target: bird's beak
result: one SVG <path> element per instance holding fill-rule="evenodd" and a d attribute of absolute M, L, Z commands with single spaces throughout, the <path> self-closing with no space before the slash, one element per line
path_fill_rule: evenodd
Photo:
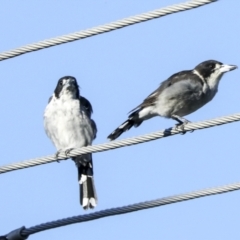
<path fill-rule="evenodd" d="M 65 88 L 71 92 L 74 92 L 76 88 L 73 81 L 72 80 L 68 80 L 65 84 Z"/>
<path fill-rule="evenodd" d="M 237 66 L 235 65 L 229 65 L 223 64 L 222 66 L 221 64 L 220 71 L 223 73 L 230 71 L 231 71 L 237 68 Z"/>

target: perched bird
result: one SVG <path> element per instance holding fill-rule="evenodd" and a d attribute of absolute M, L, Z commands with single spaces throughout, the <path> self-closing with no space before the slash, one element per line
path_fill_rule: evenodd
<path fill-rule="evenodd" d="M 90 102 L 85 98 L 81 96 L 77 82 L 75 78 L 71 76 L 66 76 L 61 78 L 60 78 L 53 94 L 50 98 L 44 113 L 44 126 L 46 133 L 58 150 L 57 154 L 62 151 L 66 151 L 66 155 L 73 148 L 78 148 L 91 145 L 96 136 L 97 130 L 95 122 L 90 118 L 93 111 Z M 78 179 L 80 186 L 80 203 L 84 209 L 93 208 L 97 205 L 97 198 L 93 176 L 93 171 L 92 154 L 86 154 L 72 158 L 75 162 L 78 169 Z"/>
<path fill-rule="evenodd" d="M 208 60 L 199 64 L 192 70 L 182 71 L 173 75 L 166 80 L 162 82 L 160 86 L 152 93 L 139 105 L 131 111 L 128 119 L 109 135 L 107 139 L 113 140 L 119 137 L 124 132 L 128 130 L 133 126 L 138 127 L 142 122 L 155 116 L 159 116 L 167 118 L 171 118 L 177 121 L 179 126 L 184 126 L 188 121 L 182 117 L 185 116 L 197 110 L 213 99 L 218 90 L 218 85 L 222 76 L 226 72 L 236 69 L 238 67 L 234 65 L 227 65 L 214 60 Z"/>

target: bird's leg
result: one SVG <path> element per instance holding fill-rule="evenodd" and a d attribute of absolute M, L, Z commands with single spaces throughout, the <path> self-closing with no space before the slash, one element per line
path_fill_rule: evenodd
<path fill-rule="evenodd" d="M 177 115 L 172 115 L 171 117 L 179 123 L 175 125 L 176 130 L 181 130 L 179 131 L 181 134 L 185 134 L 187 132 L 184 130 L 184 126 L 189 123 L 190 123 L 190 121 L 184 118 Z M 191 132 L 193 132 L 192 130 Z"/>

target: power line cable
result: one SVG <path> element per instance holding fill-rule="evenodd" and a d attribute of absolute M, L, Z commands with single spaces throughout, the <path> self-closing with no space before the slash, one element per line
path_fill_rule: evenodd
<path fill-rule="evenodd" d="M 134 145 L 166 137 L 176 135 L 182 132 L 175 128 L 169 128 L 162 131 L 159 131 L 136 137 L 129 138 L 96 145 L 74 149 L 68 154 L 67 158 L 68 158 L 88 153 L 93 153 L 105 151 L 123 147 Z M 60 160 L 66 159 L 66 156 L 64 152 L 61 152 L 56 159 L 56 155 L 51 155 L 39 158 L 27 160 L 20 162 L 7 165 L 0 167 L 0 174 L 6 173 L 12 171 L 49 163 Z M 240 121 L 240 113 L 231 115 L 217 118 L 200 122 L 191 123 L 187 124 L 184 128 L 185 132 L 218 126 L 238 121 Z"/>
<path fill-rule="evenodd" d="M 146 21 L 182 11 L 184 11 L 199 7 L 216 1 L 218 0 L 193 0 L 184 3 L 176 4 L 170 6 L 145 13 L 130 17 L 107 24 L 95 27 L 85 30 L 65 35 L 37 42 L 37 43 L 30 44 L 8 51 L 4 52 L 0 54 L 0 61 L 15 57 L 23 54 L 62 44 L 65 43 L 74 41 L 82 39 L 100 34 L 118 29 L 138 23 Z"/>
<path fill-rule="evenodd" d="M 181 194 L 173 196 L 161 198 L 155 200 L 143 202 L 126 206 L 108 209 L 88 214 L 80 215 L 50 222 L 45 223 L 41 224 L 28 228 L 22 227 L 13 231 L 6 235 L 2 236 L 9 240 L 22 240 L 26 239 L 29 235 L 37 233 L 43 231 L 64 226 L 72 224 L 90 221 L 106 217 L 123 214 L 129 213 L 133 212 L 147 209 L 175 203 L 189 200 L 208 196 L 213 195 L 225 193 L 232 191 L 240 190 L 240 183 L 236 183 L 234 184 L 230 184 L 218 187 L 209 188 L 184 194 Z"/>

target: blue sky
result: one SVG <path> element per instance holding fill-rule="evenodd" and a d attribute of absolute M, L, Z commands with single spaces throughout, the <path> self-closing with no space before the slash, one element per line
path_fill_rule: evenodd
<path fill-rule="evenodd" d="M 1 124 L 0 135 L 1 165 L 55 153 L 55 148 L 45 134 L 43 127 L 43 112 L 49 97 L 52 93 L 59 78 L 66 75 L 71 75 L 76 77 L 81 88 L 81 94 L 90 100 L 94 109 L 93 117 L 98 126 L 98 135 L 94 143 L 104 143 L 109 133 L 125 120 L 129 111 L 136 106 L 164 80 L 174 73 L 192 68 L 203 60 L 214 59 L 226 63 L 240 66 L 239 51 L 240 27 L 239 14 L 240 2 L 235 0 L 222 0 L 215 3 L 193 10 L 171 15 L 89 38 L 31 53 L 0 62 L 1 80 L 0 94 Z M 135 146 L 94 154 L 95 181 L 99 200 L 96 210 L 86 212 L 80 207 L 76 168 L 71 160 L 12 172 L 0 176 L 1 197 L 0 202 L 0 235 L 22 226 L 30 227 L 45 222 L 134 203 L 240 181 L 239 158 L 239 122 L 222 126 L 167 138 Z M 61 240 L 77 238 L 98 239 L 215 239 L 236 239 L 240 237 L 239 229 L 240 213 L 239 203 L 240 191 L 203 198 L 124 215 L 106 218 L 81 224 L 76 224 L 43 232 L 30 236 L 29 239 L 56 239 Z M 172 0 L 126 1 L 128 0 L 66 1 L 18 1 L 3 2 L 0 9 L 1 35 L 0 52 L 8 50 L 27 44 L 100 25 L 134 15 L 181 2 Z M 221 81 L 218 94 L 211 103 L 186 118 L 192 121 L 200 121 L 239 112 L 240 71 L 236 70 L 225 75 Z M 175 125 L 174 121 L 156 117 L 122 135 L 121 139 L 163 129 Z"/>

